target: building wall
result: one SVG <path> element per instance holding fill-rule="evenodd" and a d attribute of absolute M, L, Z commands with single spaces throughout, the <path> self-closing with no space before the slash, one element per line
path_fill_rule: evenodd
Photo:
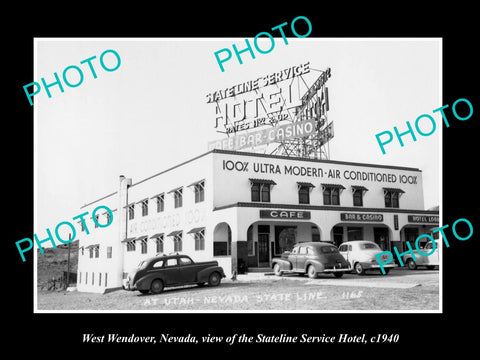
<path fill-rule="evenodd" d="M 321 183 L 344 185 L 345 189 L 340 196 L 340 206 L 353 207 L 353 199 L 351 186 L 362 185 L 368 189 L 363 198 L 363 208 L 385 208 L 383 188 L 399 188 L 406 192 L 400 197 L 400 208 L 424 210 L 422 171 L 415 169 L 371 166 L 330 161 L 310 160 L 302 160 L 280 157 L 262 157 L 255 154 L 226 152 L 216 151 L 214 155 L 214 207 L 227 206 L 237 202 L 251 202 L 249 178 L 269 179 L 276 182 L 271 191 L 271 203 L 284 204 L 299 204 L 298 200 L 297 181 L 309 182 L 316 186 L 310 193 L 310 205 L 324 205 Z M 381 181 L 369 180 L 351 180 L 350 177 L 355 176 L 356 172 L 373 173 Z M 408 182 L 402 184 L 403 175 Z M 417 182 L 409 184 L 408 180 Z"/>
<path fill-rule="evenodd" d="M 347 241 L 347 227 L 362 227 L 365 240 L 373 240 L 373 227 L 387 227 L 391 244 L 401 244 L 404 228 L 415 227 L 422 233 L 429 232 L 429 227 L 416 223 L 410 223 L 408 216 L 412 214 L 424 214 L 423 205 L 422 172 L 417 169 L 356 164 L 331 161 L 312 161 L 215 150 L 137 182 L 120 176 L 119 191 L 82 207 L 82 211 L 88 211 L 90 215 L 96 206 L 105 205 L 115 211 L 112 224 L 106 228 L 93 229 L 93 223 L 89 221 L 91 233 L 79 232 L 80 248 L 84 248 L 84 255 L 79 255 L 77 287 L 79 291 L 103 292 L 107 289 L 121 287 L 126 274 L 132 270 L 144 259 L 157 254 L 156 245 L 153 235 L 162 233 L 164 241 L 163 254 L 174 253 L 173 237 L 168 235 L 175 231 L 183 231 L 181 253 L 187 254 L 195 261 L 217 260 L 228 276 L 239 269 L 242 261 L 250 266 L 258 266 L 258 225 L 268 225 L 270 230 L 269 245 L 273 246 L 275 239 L 275 226 L 284 225 L 296 226 L 297 241 L 312 241 L 312 226 L 318 227 L 321 241 L 333 241 L 333 227 L 339 226 L 344 229 L 344 241 Z M 274 180 L 276 184 L 272 187 L 270 203 L 251 203 L 250 178 Z M 284 209 L 310 212 L 310 219 L 270 219 L 260 218 L 260 209 Z M 322 184 L 337 184 L 345 187 L 340 196 L 340 205 L 324 206 Z M 399 188 L 405 192 L 400 198 L 398 209 L 385 208 L 383 188 Z M 341 214 L 357 212 L 382 214 L 382 221 L 342 221 Z M 313 183 L 314 187 L 310 193 L 310 205 L 299 205 L 297 181 Z M 354 207 L 351 186 L 361 186 L 368 188 L 363 197 L 363 207 Z M 195 249 L 194 235 L 188 232 L 195 228 L 205 228 L 204 250 Z M 147 237 L 147 252 L 142 254 L 140 241 L 136 241 L 136 250 L 127 252 L 126 239 L 136 239 L 143 236 Z M 204 179 L 204 200 L 195 204 L 194 188 L 189 185 Z M 182 207 L 174 208 L 174 195 L 170 191 L 183 186 L 183 202 Z M 228 242 L 228 253 L 220 255 L 213 253 L 217 242 Z M 253 254 L 248 252 L 247 239 L 247 229 L 253 224 Z M 164 193 L 164 211 L 157 212 L 155 196 Z M 90 258 L 87 246 L 99 244 L 99 258 Z M 369 180 L 352 180 L 348 178 L 356 173 L 375 177 Z M 148 198 L 148 215 L 142 216 L 141 202 Z M 133 219 L 128 218 L 128 204 L 134 204 L 135 214 Z M 112 258 L 107 258 L 107 247 L 112 247 Z M 269 261 L 274 254 L 273 248 L 269 248 Z"/>
<path fill-rule="evenodd" d="M 85 215 L 86 226 L 85 231 L 81 231 L 78 225 L 77 237 L 79 240 L 79 248 L 77 278 L 77 289 L 80 291 L 97 292 L 104 292 L 106 288 L 113 288 L 121 286 L 121 282 L 117 275 L 117 268 L 121 266 L 119 257 L 118 232 L 118 225 L 119 223 L 117 205 L 118 197 L 116 193 L 94 204 L 81 208 L 82 212 L 88 212 L 88 219 Z M 91 218 L 93 210 L 100 205 L 104 205 L 113 211 L 113 218 L 112 222 L 109 226 L 102 228 L 101 227 L 95 228 L 93 221 Z M 93 254 L 92 259 L 90 256 L 89 246 L 99 244 L 98 258 Z M 101 214 L 98 221 L 99 223 L 104 224 L 108 223 L 103 208 L 96 214 Z M 112 257 L 107 259 L 107 248 L 112 247 Z M 89 234 L 86 233 L 88 228 Z"/>
<path fill-rule="evenodd" d="M 174 253 L 173 237 L 167 235 L 174 231 L 183 231 L 182 242 L 182 253 L 188 254 L 195 261 L 204 261 L 211 260 L 213 249 L 212 239 L 213 228 L 207 223 L 208 213 L 212 209 L 213 200 L 211 155 L 200 156 L 195 160 L 179 166 L 144 181 L 132 185 L 128 192 L 128 203 L 135 203 L 135 218 L 127 222 L 127 238 L 148 236 L 148 254 L 141 254 L 141 244 L 137 244 L 135 252 L 128 251 L 124 245 L 124 272 L 128 273 L 138 265 L 141 260 L 156 255 L 154 240 L 149 238 L 158 232 L 164 234 L 164 254 Z M 205 250 L 195 250 L 194 234 L 187 234 L 190 230 L 199 227 L 205 227 Z M 195 204 L 195 196 L 193 187 L 187 186 L 201 180 L 205 180 L 204 201 Z M 174 195 L 168 191 L 183 186 L 183 205 L 178 208 L 174 208 Z M 157 212 L 155 199 L 151 197 L 164 192 L 165 206 L 163 212 Z M 144 198 L 149 198 L 149 210 L 147 216 L 142 216 L 141 206 L 138 202 Z"/>

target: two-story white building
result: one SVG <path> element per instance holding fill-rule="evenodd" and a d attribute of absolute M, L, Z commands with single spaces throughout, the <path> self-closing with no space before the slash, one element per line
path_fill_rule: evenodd
<path fill-rule="evenodd" d="M 121 287 L 126 274 L 147 257 L 175 252 L 187 254 L 195 261 L 217 260 L 228 276 L 255 268 L 270 267 L 272 258 L 291 248 L 295 242 L 312 241 L 329 241 L 337 245 L 348 240 L 363 239 L 375 241 L 385 250 L 405 249 L 405 241 L 414 242 L 418 235 L 430 232 L 439 222 L 438 211 L 424 211 L 422 172 L 414 168 L 299 158 L 221 150 L 213 150 L 197 157 L 137 182 L 120 175 L 119 190 L 83 206 L 82 211 L 89 211 L 102 204 L 113 210 L 114 218 L 111 225 L 89 234 L 79 233 L 79 256 L 77 278 L 78 291 L 103 292 L 108 289 Z"/>

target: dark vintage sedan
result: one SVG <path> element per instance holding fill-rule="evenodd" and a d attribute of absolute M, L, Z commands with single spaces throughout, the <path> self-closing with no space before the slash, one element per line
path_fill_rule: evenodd
<path fill-rule="evenodd" d="M 335 277 L 340 278 L 346 272 L 352 271 L 349 264 L 339 252 L 337 247 L 330 243 L 324 242 L 303 242 L 295 245 L 291 252 L 285 252 L 281 257 L 272 259 L 272 264 L 275 275 L 280 276 L 285 273 L 296 273 L 307 274 L 311 278 L 316 278 L 319 273 L 333 273 Z"/>
<path fill-rule="evenodd" d="M 172 255 L 157 256 L 142 261 L 136 269 L 130 272 L 124 285 L 125 290 L 137 290 L 144 294 L 151 292 L 155 294 L 161 293 L 165 287 L 178 286 L 190 284 L 197 284 L 202 287 L 206 282 L 210 286 L 217 286 L 221 283 L 221 279 L 225 277 L 223 268 L 219 266 L 217 261 L 201 262 L 195 263 L 189 256 L 176 254 Z"/>

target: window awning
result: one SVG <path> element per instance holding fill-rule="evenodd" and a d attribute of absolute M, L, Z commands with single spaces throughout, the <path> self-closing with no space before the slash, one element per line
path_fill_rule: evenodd
<path fill-rule="evenodd" d="M 159 197 L 164 196 L 164 193 L 160 193 L 156 195 L 155 195 L 149 198 L 152 199 Z"/>
<path fill-rule="evenodd" d="M 148 197 L 146 198 L 145 198 L 136 202 L 138 204 L 139 204 L 145 201 L 148 201 Z"/>
<path fill-rule="evenodd" d="M 354 190 L 368 191 L 368 189 L 366 187 L 362 186 L 356 186 L 352 185 L 351 188 Z"/>
<path fill-rule="evenodd" d="M 187 186 L 188 187 L 194 186 L 205 181 L 205 179 L 204 179 L 194 182 Z"/>
<path fill-rule="evenodd" d="M 159 233 L 155 234 L 151 236 L 150 235 L 150 239 L 155 238 L 163 237 L 164 233 Z"/>
<path fill-rule="evenodd" d="M 183 188 L 182 186 L 175 188 L 169 191 L 168 193 L 172 193 L 177 191 Z"/>
<path fill-rule="evenodd" d="M 166 236 L 175 236 L 181 233 L 183 231 L 181 230 L 176 230 L 178 231 L 173 231 Z"/>
<path fill-rule="evenodd" d="M 300 186 L 304 186 L 313 188 L 316 186 L 312 184 L 313 183 L 307 182 L 297 182 L 297 185 Z"/>
<path fill-rule="evenodd" d="M 205 229 L 205 227 L 196 227 L 198 228 L 194 228 L 187 232 L 190 234 L 193 233 L 196 233 Z"/>
<path fill-rule="evenodd" d="M 345 189 L 345 187 L 343 185 L 339 184 L 328 184 L 322 183 L 321 185 L 326 188 L 332 188 Z"/>
<path fill-rule="evenodd" d="M 94 247 L 99 247 L 99 244 L 93 244 L 85 247 L 87 248 L 85 249 L 96 248 Z"/>
<path fill-rule="evenodd" d="M 263 179 L 249 178 L 249 181 L 253 184 L 265 184 L 276 185 L 276 182 L 272 180 L 268 179 Z"/>
<path fill-rule="evenodd" d="M 130 237 L 132 238 L 127 238 L 121 241 L 123 243 L 130 242 L 135 240 L 135 237 Z"/>
<path fill-rule="evenodd" d="M 147 239 L 149 237 L 146 235 L 138 237 L 134 240 L 136 241 L 139 241 Z"/>
<path fill-rule="evenodd" d="M 383 190 L 385 191 L 396 192 L 400 193 L 404 193 L 406 192 L 401 189 L 397 188 L 385 188 L 384 186 Z"/>

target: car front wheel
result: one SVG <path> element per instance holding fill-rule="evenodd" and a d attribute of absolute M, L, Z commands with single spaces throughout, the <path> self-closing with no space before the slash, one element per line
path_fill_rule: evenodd
<path fill-rule="evenodd" d="M 354 267 L 355 271 L 358 275 L 363 275 L 365 272 L 365 270 L 364 270 L 362 265 L 358 262 L 357 262 Z"/>
<path fill-rule="evenodd" d="M 151 287 L 150 289 L 153 294 L 159 294 L 163 291 L 164 287 L 164 284 L 162 280 L 158 279 L 156 279 L 151 283 Z"/>
<path fill-rule="evenodd" d="M 219 273 L 217 272 L 212 272 L 214 273 L 210 274 L 208 282 L 209 286 L 217 286 L 219 285 L 221 281 L 221 277 Z"/>
<path fill-rule="evenodd" d="M 307 268 L 307 273 L 309 278 L 313 279 L 317 278 L 317 273 L 315 269 L 314 265 L 309 265 L 308 270 Z"/>
<path fill-rule="evenodd" d="M 415 261 L 411 258 L 409 260 L 408 258 L 407 265 L 410 270 L 415 270 L 417 266 L 416 265 Z"/>
<path fill-rule="evenodd" d="M 282 276 L 282 272 L 279 264 L 277 262 L 274 266 L 273 270 L 275 275 L 278 276 Z"/>

